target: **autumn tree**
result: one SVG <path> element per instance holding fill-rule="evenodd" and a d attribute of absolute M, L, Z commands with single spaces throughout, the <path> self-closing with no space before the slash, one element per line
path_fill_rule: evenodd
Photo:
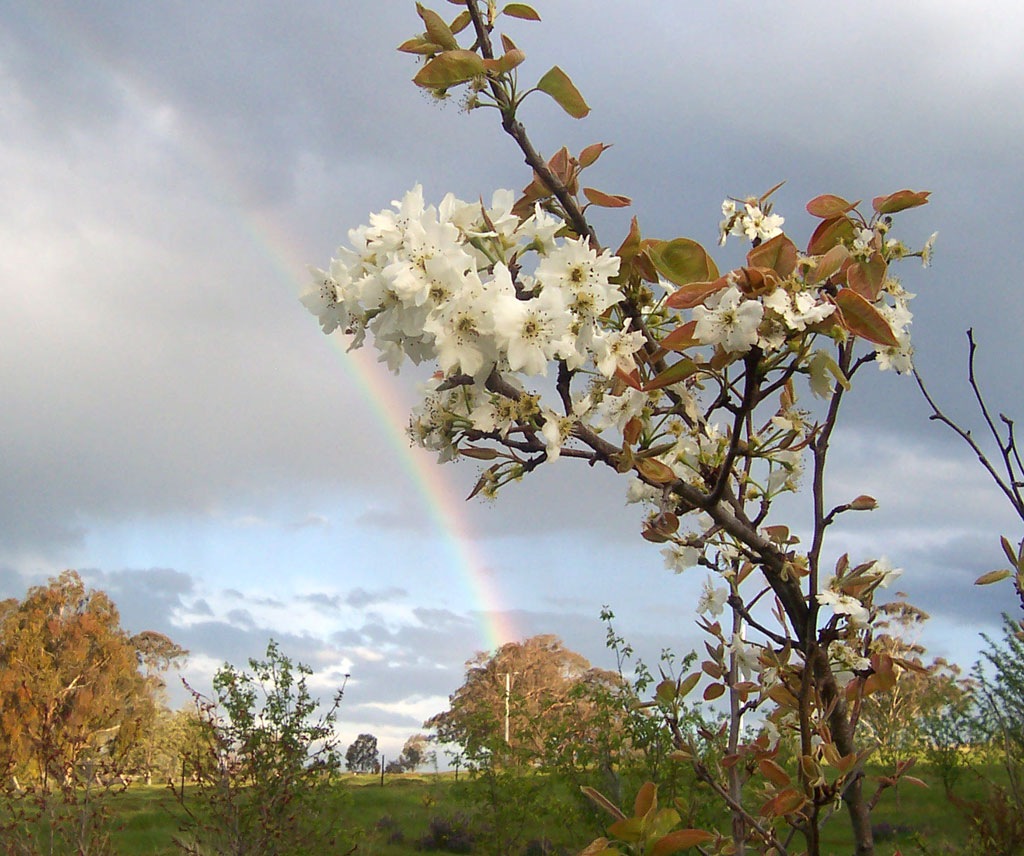
<path fill-rule="evenodd" d="M 431 763 L 435 757 L 434 753 L 428 749 L 429 737 L 424 734 L 415 734 L 408 738 L 398 758 L 388 762 L 386 768 L 386 773 L 399 773 L 412 772 L 424 764 Z"/>
<path fill-rule="evenodd" d="M 922 610 L 900 600 L 880 607 L 888 618 L 875 623 L 877 634 L 872 648 L 880 655 L 889 658 L 892 670 L 883 668 L 880 673 L 884 678 L 879 689 L 862 699 L 859 715 L 861 727 L 867 737 L 876 741 L 876 755 L 886 768 L 895 768 L 900 765 L 911 765 L 926 750 L 929 738 L 925 725 L 942 710 L 963 705 L 968 687 L 959 667 L 941 658 L 926 659 L 926 650 L 916 638 L 929 616 Z"/>
<path fill-rule="evenodd" d="M 3 748 L 2 762 L 9 775 L 23 775 L 42 784 L 70 779 L 82 762 L 122 760 L 155 715 L 154 689 L 160 684 L 156 674 L 186 652 L 159 634 L 141 634 L 133 638 L 121 627 L 119 613 L 105 592 L 87 589 L 76 571 L 66 571 L 45 585 L 32 588 L 23 601 L 6 601 L 0 609 L 0 744 Z"/>
<path fill-rule="evenodd" d="M 593 668 L 583 656 L 567 648 L 558 636 L 546 634 L 531 637 L 521 642 L 507 643 L 493 653 L 479 652 L 467 664 L 465 682 L 449 698 L 450 708 L 426 721 L 425 727 L 435 730 L 439 742 L 459 744 L 470 756 L 478 754 L 486 746 L 493 745 L 493 738 L 505 735 L 507 722 L 508 748 L 515 750 L 528 750 L 538 757 L 550 748 L 549 738 L 556 733 L 566 734 L 566 739 L 583 740 L 586 724 L 591 718 L 591 705 L 579 690 L 588 685 L 615 685 L 619 677 L 613 673 Z"/>

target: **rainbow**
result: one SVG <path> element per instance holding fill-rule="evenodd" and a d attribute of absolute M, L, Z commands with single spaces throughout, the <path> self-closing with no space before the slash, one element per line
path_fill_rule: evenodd
<path fill-rule="evenodd" d="M 364 350 L 346 351 L 347 344 L 341 333 L 337 332 L 328 337 L 339 355 L 346 375 L 354 382 L 402 464 L 403 469 L 416 490 L 437 531 L 441 534 L 479 614 L 478 624 L 486 649 L 492 650 L 521 637 L 501 605 L 501 597 L 492 581 L 486 558 L 476 546 L 476 539 L 463 509 L 464 501 L 459 497 L 432 453 L 412 446 L 407 435 L 408 410 L 398 393 L 398 387 L 391 375 Z M 294 291 L 305 286 L 304 277 L 297 279 L 295 272 L 301 270 L 305 275 L 305 265 L 289 256 L 289 243 L 281 237 L 279 224 L 268 222 L 251 213 L 244 218 L 254 244 L 277 268 L 280 276 Z M 314 318 L 310 316 L 310 335 L 320 335 Z"/>
<path fill-rule="evenodd" d="M 340 363 L 347 378 L 355 384 L 401 463 L 403 469 L 453 559 L 453 564 L 473 604 L 481 640 L 489 651 L 520 638 L 489 572 L 487 559 L 479 550 L 461 500 L 443 471 L 426 451 L 411 446 L 405 431 L 409 415 L 392 377 L 365 352 L 344 352 L 345 343 L 338 333 L 330 338 L 343 358 Z M 235 176 L 229 159 L 209 141 L 212 136 L 195 118 L 175 108 L 178 117 L 189 127 L 175 137 L 178 145 L 203 169 L 231 212 L 237 215 L 241 228 L 255 249 L 266 258 L 280 281 L 296 296 L 305 285 L 306 267 L 295 239 L 278 222 L 246 208 L 244 188 Z M 152 90 L 130 69 L 121 68 L 108 58 L 83 27 L 76 27 L 72 11 L 49 14 L 42 8 L 26 4 L 21 11 L 33 20 L 35 32 L 48 36 L 66 56 L 74 56 L 107 85 L 128 96 L 139 107 L 153 111 L 168 101 L 161 93 Z M 310 335 L 319 335 L 314 320 L 310 318 Z"/>

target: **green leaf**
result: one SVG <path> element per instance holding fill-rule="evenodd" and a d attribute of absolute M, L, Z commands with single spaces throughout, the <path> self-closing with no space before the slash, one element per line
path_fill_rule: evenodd
<path fill-rule="evenodd" d="M 899 343 L 895 337 L 889 324 L 876 308 L 855 291 L 848 287 L 840 290 L 834 299 L 841 312 L 845 326 L 853 334 L 879 345 L 890 347 L 898 347 Z"/>
<path fill-rule="evenodd" d="M 699 367 L 694 361 L 688 358 L 682 358 L 678 362 L 667 368 L 644 385 L 643 391 L 648 392 L 664 388 L 687 379 L 698 371 Z"/>
<path fill-rule="evenodd" d="M 526 20 L 540 21 L 541 19 L 538 13 L 529 5 L 520 3 L 509 3 L 503 8 L 501 13 L 511 17 Z"/>
<path fill-rule="evenodd" d="M 628 842 L 635 842 L 640 840 L 641 834 L 642 818 L 638 817 L 630 817 L 615 822 L 608 827 L 608 832 L 620 840 Z"/>
<path fill-rule="evenodd" d="M 445 21 L 435 12 L 417 3 L 417 11 L 424 23 L 430 40 L 438 44 L 446 50 L 458 50 L 459 46 L 457 40 Z"/>
<path fill-rule="evenodd" d="M 974 585 L 982 586 L 992 584 L 1006 579 L 1012 575 L 1011 571 L 1007 569 L 998 570 L 987 572 L 976 579 Z"/>
<path fill-rule="evenodd" d="M 453 20 L 449 28 L 453 34 L 457 34 L 467 27 L 471 22 L 471 16 L 468 10 L 464 10 Z"/>
<path fill-rule="evenodd" d="M 931 191 L 916 192 L 905 189 L 888 195 L 874 198 L 872 204 L 875 211 L 880 214 L 889 214 L 926 204 Z"/>
<path fill-rule="evenodd" d="M 487 448 L 469 446 L 458 449 L 458 455 L 480 460 L 492 460 L 498 457 L 498 453 L 496 450 Z"/>
<path fill-rule="evenodd" d="M 684 238 L 678 238 L 671 241 L 652 246 L 650 255 L 658 271 L 668 280 L 679 287 L 695 282 L 709 282 L 719 278 L 718 268 L 705 249 L 697 242 Z"/>
<path fill-rule="evenodd" d="M 402 44 L 396 49 L 399 51 L 413 54 L 426 55 L 433 55 L 441 52 L 441 46 L 420 37 L 413 37 Z"/>
<path fill-rule="evenodd" d="M 548 94 L 570 115 L 575 118 L 583 118 L 591 111 L 582 96 L 566 73 L 556 65 L 543 75 L 535 88 Z"/>
<path fill-rule="evenodd" d="M 463 83 L 485 72 L 484 60 L 474 52 L 462 50 L 453 50 L 439 54 L 423 66 L 412 80 L 416 85 L 430 89 L 440 89 Z"/>
<path fill-rule="evenodd" d="M 621 195 L 608 194 L 593 188 L 584 187 L 583 192 L 586 197 L 591 203 L 600 207 L 617 208 L 624 207 L 628 207 L 632 202 L 631 198 Z"/>
<path fill-rule="evenodd" d="M 688 695 L 697 685 L 701 677 L 701 672 L 696 672 L 691 674 L 686 678 L 680 682 L 677 691 L 677 698 L 681 699 Z"/>
<path fill-rule="evenodd" d="M 1019 557 L 1015 553 L 1014 549 L 1009 541 L 1005 536 L 1000 536 L 1000 542 L 1005 554 L 1012 565 L 1017 566 L 1019 565 L 1020 561 Z"/>
<path fill-rule="evenodd" d="M 645 843 L 648 848 L 652 846 L 653 842 L 660 839 L 671 831 L 680 821 L 679 812 L 674 808 L 662 808 L 655 813 L 653 817 L 648 817 L 645 832 Z"/>

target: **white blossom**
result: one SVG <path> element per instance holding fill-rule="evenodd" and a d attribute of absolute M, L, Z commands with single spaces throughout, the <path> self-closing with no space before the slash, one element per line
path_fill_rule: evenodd
<path fill-rule="evenodd" d="M 817 594 L 817 600 L 819 604 L 829 606 L 836 615 L 847 615 L 852 626 L 857 627 L 866 626 L 870 620 L 870 611 L 856 598 L 849 595 L 842 594 L 830 589 L 827 589 Z"/>
<path fill-rule="evenodd" d="M 733 285 L 727 289 L 710 296 L 703 306 L 694 307 L 693 314 L 697 322 L 694 333 L 695 338 L 704 344 L 710 345 L 721 344 L 726 351 L 733 352 L 746 351 L 756 343 L 758 338 L 758 328 L 763 316 L 764 308 L 759 301 L 745 299 L 737 287 Z"/>
<path fill-rule="evenodd" d="M 708 576 L 704 581 L 702 593 L 697 604 L 697 613 L 706 614 L 716 617 L 723 613 L 724 606 L 729 596 L 729 589 L 725 586 L 715 586 L 712 577 Z"/>

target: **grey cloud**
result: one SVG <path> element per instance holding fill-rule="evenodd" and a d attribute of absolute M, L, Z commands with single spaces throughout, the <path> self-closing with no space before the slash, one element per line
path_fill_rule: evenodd
<path fill-rule="evenodd" d="M 356 609 L 362 609 L 370 605 L 391 602 L 407 597 L 407 593 L 404 589 L 393 587 L 377 591 L 369 591 L 358 587 L 350 591 L 345 598 L 345 603 Z"/>
<path fill-rule="evenodd" d="M 341 598 L 336 595 L 331 596 L 321 593 L 312 593 L 308 594 L 297 595 L 295 600 L 306 602 L 326 610 L 334 612 L 339 610 Z"/>
<path fill-rule="evenodd" d="M 243 609 L 229 610 L 225 617 L 233 624 L 240 625 L 245 628 L 251 628 L 255 627 L 255 622 L 250 612 Z"/>

